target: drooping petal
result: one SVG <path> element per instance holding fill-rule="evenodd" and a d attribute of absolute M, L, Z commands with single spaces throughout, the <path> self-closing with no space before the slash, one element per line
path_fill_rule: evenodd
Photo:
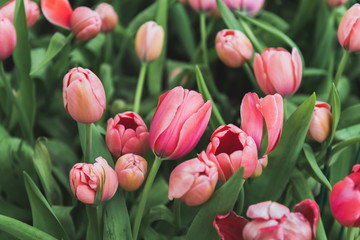
<path fill-rule="evenodd" d="M 51 23 L 61 27 L 69 29 L 70 27 L 70 20 L 72 13 L 72 9 L 68 0 L 41 0 L 41 5 L 42 11 L 46 19 Z"/>
<path fill-rule="evenodd" d="M 214 228 L 216 229 L 219 235 L 222 240 L 243 240 L 242 234 L 243 230 L 243 229 L 248 222 L 245 218 L 242 217 L 235 214 L 236 213 L 232 211 L 227 214 L 223 215 L 217 215 L 214 220 L 213 223 Z"/>

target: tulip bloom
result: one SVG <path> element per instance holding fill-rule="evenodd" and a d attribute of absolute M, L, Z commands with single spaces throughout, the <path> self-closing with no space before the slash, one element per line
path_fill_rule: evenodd
<path fill-rule="evenodd" d="M 147 170 L 147 161 L 141 156 L 130 153 L 122 156 L 118 159 L 116 163 L 115 170 L 117 174 L 118 180 L 120 187 L 127 191 L 134 191 L 138 189 L 142 184 L 146 176 Z"/>
<path fill-rule="evenodd" d="M 133 153 L 141 156 L 145 155 L 149 148 L 149 134 L 146 126 L 143 120 L 137 113 L 128 111 L 120 114 L 120 113 L 116 115 L 114 119 L 110 118 L 107 123 L 106 143 L 110 151 L 114 157 L 118 158 L 122 155 L 128 153 Z"/>
<path fill-rule="evenodd" d="M 118 17 L 113 7 L 109 4 L 105 3 L 100 3 L 102 4 L 98 5 L 95 11 L 98 13 L 101 19 L 102 24 L 101 27 L 101 32 L 108 33 L 106 32 L 110 32 L 114 30 L 116 26 L 118 21 Z"/>
<path fill-rule="evenodd" d="M 12 23 L 5 17 L 0 13 L 0 47 L 0 61 L 5 59 L 9 57 L 13 52 L 15 48 L 16 44 L 16 31 Z"/>
<path fill-rule="evenodd" d="M 342 5 L 346 4 L 348 0 L 328 0 L 326 1 L 328 5 L 328 6 L 333 7 L 341 6 Z"/>
<path fill-rule="evenodd" d="M 254 171 L 256 167 L 258 159 L 257 156 L 257 149 L 256 144 L 251 136 L 248 136 L 244 131 L 232 124 L 227 125 L 218 127 L 212 135 L 211 137 L 211 141 L 207 147 L 206 152 L 209 159 L 216 164 L 218 171 L 220 181 L 226 182 L 240 167 L 244 167 L 244 177 L 245 179 L 250 177 Z"/>
<path fill-rule="evenodd" d="M 330 110 L 330 105 L 324 102 L 318 101 L 317 101 L 315 105 L 314 112 L 311 120 L 309 129 L 307 135 L 307 137 L 316 141 L 320 143 L 322 142 L 329 137 L 331 133 L 332 121 L 332 116 Z"/>
<path fill-rule="evenodd" d="M 101 19 L 98 13 L 94 11 L 87 7 L 77 7 L 73 12 L 70 19 L 70 25 L 71 29 L 77 40 L 82 41 L 86 41 L 90 40 L 94 38 L 98 35 L 101 30 Z"/>
<path fill-rule="evenodd" d="M 199 141 L 207 126 L 211 115 L 211 101 L 204 102 L 202 95 L 197 92 L 188 90 L 181 87 L 176 87 L 173 89 L 168 91 L 160 96 L 159 102 L 156 110 L 153 116 L 150 128 L 149 137 L 150 146 L 154 153 L 160 158 L 173 159 L 177 159 L 185 155 L 191 151 Z"/>
<path fill-rule="evenodd" d="M 173 170 L 170 176 L 169 185 L 168 196 L 170 200 L 175 198 L 179 199 L 184 202 L 189 206 L 199 205 L 205 202 L 210 198 L 214 191 L 218 178 L 218 173 L 215 164 L 210 161 L 209 160 L 204 152 L 200 153 L 197 158 L 194 158 L 181 163 Z"/>
<path fill-rule="evenodd" d="M 298 89 L 300 85 L 302 76 L 302 63 L 301 58 L 296 48 L 293 48 L 291 55 L 286 49 L 279 48 L 275 49 L 273 48 L 269 48 L 264 50 L 261 55 L 256 54 L 254 60 L 254 72 L 258 83 L 262 91 L 266 94 L 273 94 L 278 93 L 284 97 L 290 95 L 294 94 Z"/>
<path fill-rule="evenodd" d="M 347 11 L 344 15 L 339 25 L 338 30 L 338 39 L 341 46 L 346 49 L 353 52 L 354 51 L 360 51 L 360 33 L 358 30 L 360 27 L 360 4 L 356 3 L 349 9 Z"/>
<path fill-rule="evenodd" d="M 247 12 L 251 15 L 254 16 L 262 7 L 264 3 L 264 0 L 242 0 L 240 4 L 240 10 L 246 11 Z"/>
<path fill-rule="evenodd" d="M 58 26 L 68 29 L 70 29 L 70 19 L 73 11 L 72 10 L 70 3 L 66 0 L 41 0 L 41 5 L 42 11 L 46 19 L 51 23 Z"/>
<path fill-rule="evenodd" d="M 83 123 L 92 123 L 98 121 L 101 117 L 105 110 L 106 105 L 106 101 L 105 92 L 102 84 L 99 78 L 92 72 L 88 69 L 84 69 L 80 67 L 71 69 L 64 77 L 63 82 L 63 96 L 64 106 L 66 110 L 72 117 L 76 121 Z"/>
<path fill-rule="evenodd" d="M 278 203 L 269 201 L 249 206 L 247 213 L 247 217 L 254 219 L 249 222 L 244 218 L 236 215 L 233 211 L 225 215 L 219 215 L 215 217 L 213 224 L 215 228 L 218 232 L 222 240 L 241 240 L 270 239 L 315 240 L 317 227 L 319 220 L 319 206 L 313 201 L 308 199 L 301 202 L 295 206 L 295 213 L 291 212 L 288 208 Z"/>
<path fill-rule="evenodd" d="M 34 2 L 29 0 L 24 0 L 25 11 L 27 22 L 28 29 L 29 28 L 31 28 L 36 22 L 38 18 L 40 13 L 38 5 Z M 0 10 L 1 13 L 12 22 L 13 22 L 14 15 L 15 9 L 15 0 L 12 0 L 3 6 Z"/>
<path fill-rule="evenodd" d="M 189 0 L 188 2 L 191 7 L 196 11 L 207 11 L 213 9 L 216 5 L 216 0 Z"/>
<path fill-rule="evenodd" d="M 251 58 L 253 49 L 250 40 L 241 32 L 237 30 L 228 30 L 226 29 L 219 32 L 216 37 L 215 44 L 216 49 L 218 56 L 225 65 L 235 68 L 240 66 Z"/>
<path fill-rule="evenodd" d="M 106 160 L 101 157 L 96 158 L 96 163 L 92 164 L 80 163 L 75 164 L 71 170 L 69 176 L 71 189 L 76 198 L 82 202 L 86 204 L 94 204 L 98 198 L 101 202 L 110 199 L 115 193 L 117 189 L 118 185 L 117 177 L 116 173 L 108 164 Z"/>
<path fill-rule="evenodd" d="M 158 25 L 153 21 L 150 21 L 145 23 L 138 29 L 135 40 L 135 48 L 137 55 L 140 59 L 144 61 L 149 62 L 156 60 L 160 55 L 162 51 L 164 39 L 164 31 L 162 27 Z"/>
<path fill-rule="evenodd" d="M 330 207 L 334 217 L 340 224 L 346 227 L 360 227 L 360 192 L 359 188 L 360 178 L 360 164 L 356 164 L 358 165 L 353 166 L 352 173 L 341 181 L 335 184 L 331 191 L 330 198 Z"/>

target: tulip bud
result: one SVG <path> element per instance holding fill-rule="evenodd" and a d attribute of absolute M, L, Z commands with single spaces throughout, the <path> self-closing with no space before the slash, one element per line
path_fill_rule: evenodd
<path fill-rule="evenodd" d="M 294 94 L 298 89 L 300 85 L 302 76 L 302 63 L 301 58 L 296 48 L 293 48 L 291 55 L 286 49 L 279 48 L 275 49 L 273 48 L 263 50 L 262 55 L 256 54 L 254 60 L 254 72 L 258 83 L 262 91 L 266 94 L 272 94 L 279 93 L 282 97 Z"/>
<path fill-rule="evenodd" d="M 216 6 L 216 0 L 189 0 L 189 5 L 196 11 L 206 11 L 210 10 Z"/>
<path fill-rule="evenodd" d="M 124 112 L 116 115 L 114 119 L 110 118 L 108 121 L 106 136 L 106 143 L 110 151 L 114 157 L 118 158 L 122 155 L 128 153 L 132 153 L 143 156 L 145 155 L 149 148 L 149 134 L 146 126 L 143 120 L 137 113 L 133 112 Z"/>
<path fill-rule="evenodd" d="M 311 120 L 309 129 L 307 133 L 307 137 L 320 143 L 322 142 L 329 137 L 331 133 L 332 121 L 332 116 L 330 110 L 330 105 L 324 102 L 318 101 L 317 101 L 315 105 L 314 112 Z"/>
<path fill-rule="evenodd" d="M 240 167 L 244 167 L 244 179 L 249 178 L 253 173 L 257 165 L 258 158 L 257 157 L 257 149 L 256 144 L 251 136 L 248 136 L 244 131 L 232 124 L 227 125 L 218 127 L 212 135 L 211 138 L 211 142 L 207 145 L 206 153 L 210 160 L 216 164 L 218 171 L 220 181 L 226 182 Z"/>
<path fill-rule="evenodd" d="M 332 7 L 336 7 L 346 4 L 348 0 L 326 0 L 326 1 L 328 5 L 328 6 Z"/>
<path fill-rule="evenodd" d="M 356 51 L 360 51 L 360 33 L 358 30 L 360 27 L 360 4 L 356 3 L 350 8 L 347 11 L 344 15 L 339 25 L 338 30 L 338 39 L 341 46 L 346 49 L 353 52 Z"/>
<path fill-rule="evenodd" d="M 138 29 L 135 40 L 135 48 L 137 55 L 140 59 L 144 61 L 149 62 L 156 60 L 160 55 L 162 51 L 164 39 L 164 32 L 163 28 L 152 21 L 150 21 L 145 23 Z"/>
<path fill-rule="evenodd" d="M 194 158 L 181 163 L 173 170 L 170 176 L 169 183 L 168 197 L 171 200 L 175 198 L 179 199 L 184 202 L 189 206 L 199 205 L 207 201 L 211 196 L 214 191 L 218 178 L 218 173 L 215 165 L 209 160 L 204 152 L 200 153 L 197 158 Z"/>
<path fill-rule="evenodd" d="M 160 158 L 173 159 L 177 159 L 185 155 L 191 151 L 199 141 L 207 126 L 211 115 L 211 101 L 204 102 L 202 95 L 197 92 L 188 90 L 181 87 L 176 87 L 173 89 L 168 91 L 160 96 L 158 105 L 151 122 L 149 137 L 150 146 L 154 153 Z"/>
<path fill-rule="evenodd" d="M 116 163 L 115 170 L 117 174 L 118 180 L 120 187 L 127 191 L 134 191 L 138 189 L 142 184 L 146 176 L 147 170 L 147 161 L 141 156 L 130 153 L 122 156 L 118 159 Z"/>
<path fill-rule="evenodd" d="M 254 16 L 262 7 L 264 3 L 264 0 L 242 0 L 240 6 L 240 10 L 247 12 L 252 16 Z"/>
<path fill-rule="evenodd" d="M 28 29 L 29 28 L 31 28 L 36 22 L 38 18 L 40 13 L 38 5 L 34 2 L 29 0 L 24 0 L 25 11 L 27 22 Z M 15 0 L 12 0 L 3 6 L 0 10 L 1 13 L 12 22 L 13 22 L 14 15 L 15 9 Z"/>
<path fill-rule="evenodd" d="M 99 78 L 92 72 L 88 69 L 84 69 L 80 67 L 71 69 L 64 77 L 63 82 L 63 96 L 64 106 L 66 110 L 72 117 L 76 121 L 83 123 L 92 123 L 98 121 L 101 117 L 105 110 L 106 105 L 106 101 L 105 92 L 102 84 Z"/>
<path fill-rule="evenodd" d="M 96 9 L 95 11 L 98 13 L 101 19 L 102 24 L 101 27 L 101 32 L 108 33 L 106 32 L 110 32 L 114 30 L 116 26 L 118 21 L 118 17 L 113 7 L 109 4 L 105 3 L 101 3 Z"/>
<path fill-rule="evenodd" d="M 16 44 L 16 31 L 12 23 L 0 13 L 0 47 L 0 60 L 3 60 L 7 58 L 11 55 L 15 48 Z"/>
<path fill-rule="evenodd" d="M 86 204 L 98 204 L 97 200 L 102 201 L 100 202 L 110 199 L 115 193 L 117 189 L 118 185 L 117 176 L 115 171 L 110 167 L 105 159 L 101 157 L 96 158 L 96 163 L 92 164 L 80 163 L 75 164 L 71 170 L 69 176 L 71 189 L 76 198 L 82 202 Z"/>
<path fill-rule="evenodd" d="M 226 29 L 219 32 L 216 37 L 215 44 L 216 49 L 218 56 L 222 61 L 226 65 L 230 67 L 236 68 L 241 66 L 242 64 L 250 59 L 252 55 L 252 49 L 253 51 L 252 45 L 249 39 L 241 32 L 237 30 L 228 30 Z"/>
<path fill-rule="evenodd" d="M 70 26 L 73 33 L 76 37 L 77 40 L 82 41 L 87 41 L 92 39 L 96 37 L 100 31 L 101 29 L 101 19 L 98 13 L 94 11 L 87 7 L 77 7 L 73 12 L 70 19 Z"/>

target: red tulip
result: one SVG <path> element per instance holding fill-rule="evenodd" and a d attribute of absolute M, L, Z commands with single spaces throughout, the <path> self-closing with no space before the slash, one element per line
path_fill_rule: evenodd
<path fill-rule="evenodd" d="M 360 51 L 360 33 L 358 30 L 360 27 L 360 4 L 356 3 L 349 9 L 347 11 L 344 15 L 339 25 L 338 30 L 338 39 L 341 46 L 350 51 Z"/>
<path fill-rule="evenodd" d="M 41 0 L 41 5 L 42 11 L 46 19 L 51 23 L 58 26 L 69 29 L 70 27 L 70 20 L 72 13 L 72 9 L 70 4 L 68 0 Z"/>

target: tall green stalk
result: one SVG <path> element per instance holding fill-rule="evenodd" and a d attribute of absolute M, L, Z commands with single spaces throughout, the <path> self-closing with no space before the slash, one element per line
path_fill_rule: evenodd
<path fill-rule="evenodd" d="M 339 81 L 345 68 L 347 62 L 351 52 L 347 50 L 346 49 L 343 53 L 343 55 L 339 64 L 339 66 L 336 74 L 334 79 L 334 83 L 336 87 L 338 87 Z"/>
<path fill-rule="evenodd" d="M 135 96 L 134 105 L 133 111 L 137 113 L 139 113 L 140 107 L 141 98 L 144 84 L 147 67 L 148 63 L 143 61 L 141 67 L 138 80 L 137 85 Z"/>
<path fill-rule="evenodd" d="M 84 158 L 84 162 L 89 163 L 91 163 L 90 154 L 91 154 L 92 140 L 92 125 L 90 124 L 86 124 L 86 136 L 85 143 Z"/>
<path fill-rule="evenodd" d="M 200 25 L 201 37 L 201 41 L 203 56 L 203 63 L 206 67 L 207 68 L 209 67 L 208 63 L 207 48 L 206 40 L 207 36 L 206 29 L 206 16 L 205 12 L 201 12 L 200 15 Z"/>

